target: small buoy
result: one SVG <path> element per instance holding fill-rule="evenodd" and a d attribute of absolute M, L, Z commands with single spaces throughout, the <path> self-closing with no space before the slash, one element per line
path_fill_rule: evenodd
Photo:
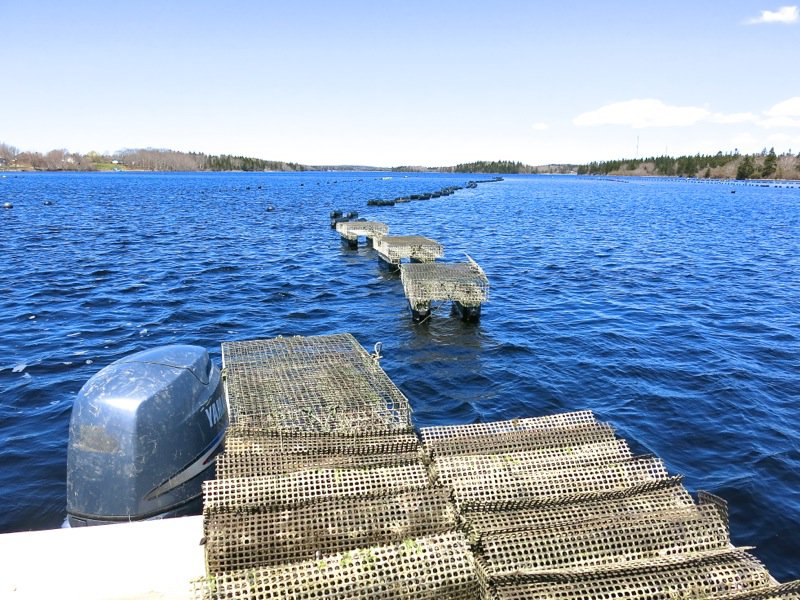
<path fill-rule="evenodd" d="M 736 190 L 730 190 L 732 191 L 729 193 L 734 194 L 736 193 Z"/>
<path fill-rule="evenodd" d="M 50 200 L 46 200 L 42 203 L 46 206 L 49 206 L 53 204 L 54 203 Z"/>
<path fill-rule="evenodd" d="M 3 208 L 6 209 L 11 209 L 13 208 L 13 204 L 10 202 L 6 202 L 3 204 Z"/>
<path fill-rule="evenodd" d="M 272 205 L 268 205 L 266 208 L 267 211 L 270 212 L 275 210 L 275 207 Z"/>

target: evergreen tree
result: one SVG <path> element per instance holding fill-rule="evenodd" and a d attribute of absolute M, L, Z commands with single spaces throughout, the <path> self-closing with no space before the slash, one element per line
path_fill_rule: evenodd
<path fill-rule="evenodd" d="M 755 167 L 753 159 L 750 155 L 746 155 L 742 160 L 737 169 L 736 178 L 738 180 L 742 180 L 749 179 L 753 177 L 755 173 Z"/>
<path fill-rule="evenodd" d="M 777 157 L 773 148 L 770 149 L 765 158 L 762 170 L 762 177 L 767 178 L 774 174 L 777 168 Z"/>

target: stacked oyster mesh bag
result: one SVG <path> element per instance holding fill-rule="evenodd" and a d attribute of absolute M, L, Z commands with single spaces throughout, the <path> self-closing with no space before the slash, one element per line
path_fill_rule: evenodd
<path fill-rule="evenodd" d="M 349 334 L 308 338 L 288 338 L 223 344 L 223 363 L 231 422 L 224 453 L 218 459 L 217 478 L 204 486 L 207 577 L 194 584 L 197 599 L 443 598 L 551 599 L 574 598 L 724 598 L 737 599 L 800 598 L 798 583 L 779 585 L 747 550 L 731 546 L 724 502 L 701 492 L 697 504 L 657 458 L 635 456 L 609 425 L 597 421 L 590 411 L 493 423 L 422 428 L 422 445 L 412 429 L 408 402 L 366 351 Z"/>
<path fill-rule="evenodd" d="M 223 366 L 231 421 L 224 453 L 218 458 L 217 479 L 204 484 L 204 519 L 207 577 L 195 585 L 196 598 L 318 599 L 327 598 L 379 599 L 402 598 L 477 598 L 480 594 L 474 560 L 465 535 L 457 530 L 456 513 L 446 490 L 432 484 L 419 440 L 412 430 L 409 403 L 369 354 L 349 334 L 308 338 L 297 337 L 223 344 Z"/>

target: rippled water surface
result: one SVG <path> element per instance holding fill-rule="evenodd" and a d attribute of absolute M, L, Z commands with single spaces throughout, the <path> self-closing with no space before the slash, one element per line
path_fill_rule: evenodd
<path fill-rule="evenodd" d="M 67 431 L 72 401 L 83 383 L 100 368 L 129 353 L 165 343 L 196 343 L 208 348 L 218 362 L 221 340 L 351 332 L 367 348 L 383 341 L 383 367 L 411 401 L 417 425 L 474 422 L 591 408 L 642 451 L 661 456 L 672 472 L 685 474 L 688 488 L 713 491 L 730 501 L 733 542 L 758 546 L 757 553 L 781 581 L 800 575 L 800 189 L 641 179 L 618 181 L 570 177 L 512 177 L 439 199 L 368 210 L 366 201 L 463 185 L 469 176 L 359 173 L 259 174 L 8 174 L 0 180 L 0 201 L 15 205 L 0 216 L 0 532 L 58 527 L 64 518 Z M 445 260 L 458 261 L 468 252 L 486 271 L 493 289 L 478 326 L 459 323 L 444 306 L 427 325 L 412 324 L 399 281 L 380 270 L 372 249 L 345 250 L 329 225 L 328 213 L 337 207 L 388 223 L 392 234 L 426 234 L 445 245 Z"/>

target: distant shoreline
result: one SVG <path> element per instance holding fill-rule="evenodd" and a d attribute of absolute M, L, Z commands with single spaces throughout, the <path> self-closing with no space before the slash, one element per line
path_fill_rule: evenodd
<path fill-rule="evenodd" d="M 249 173 L 253 174 L 286 173 L 322 173 L 327 172 L 350 173 L 414 173 L 447 174 L 520 175 L 525 176 L 548 175 L 557 175 L 604 179 L 612 179 L 616 178 L 633 179 L 639 178 L 672 180 L 681 179 L 696 181 L 715 181 L 757 185 L 762 184 L 772 184 L 781 182 L 794 183 L 800 182 L 800 177 L 780 177 L 764 179 L 737 179 L 733 177 L 688 177 L 672 175 L 612 172 L 607 174 L 546 173 L 502 173 L 486 171 L 443 171 L 434 169 L 428 170 L 401 171 L 391 168 L 368 167 L 347 169 L 341 168 L 309 169 L 297 171 L 266 170 L 262 171 L 242 170 L 187 170 L 115 169 L 80 170 L 72 169 L 41 169 L 25 168 L 9 169 L 0 167 L 0 174 L 39 173 L 111 174 L 126 173 L 156 173 L 167 174 L 190 173 Z"/>

